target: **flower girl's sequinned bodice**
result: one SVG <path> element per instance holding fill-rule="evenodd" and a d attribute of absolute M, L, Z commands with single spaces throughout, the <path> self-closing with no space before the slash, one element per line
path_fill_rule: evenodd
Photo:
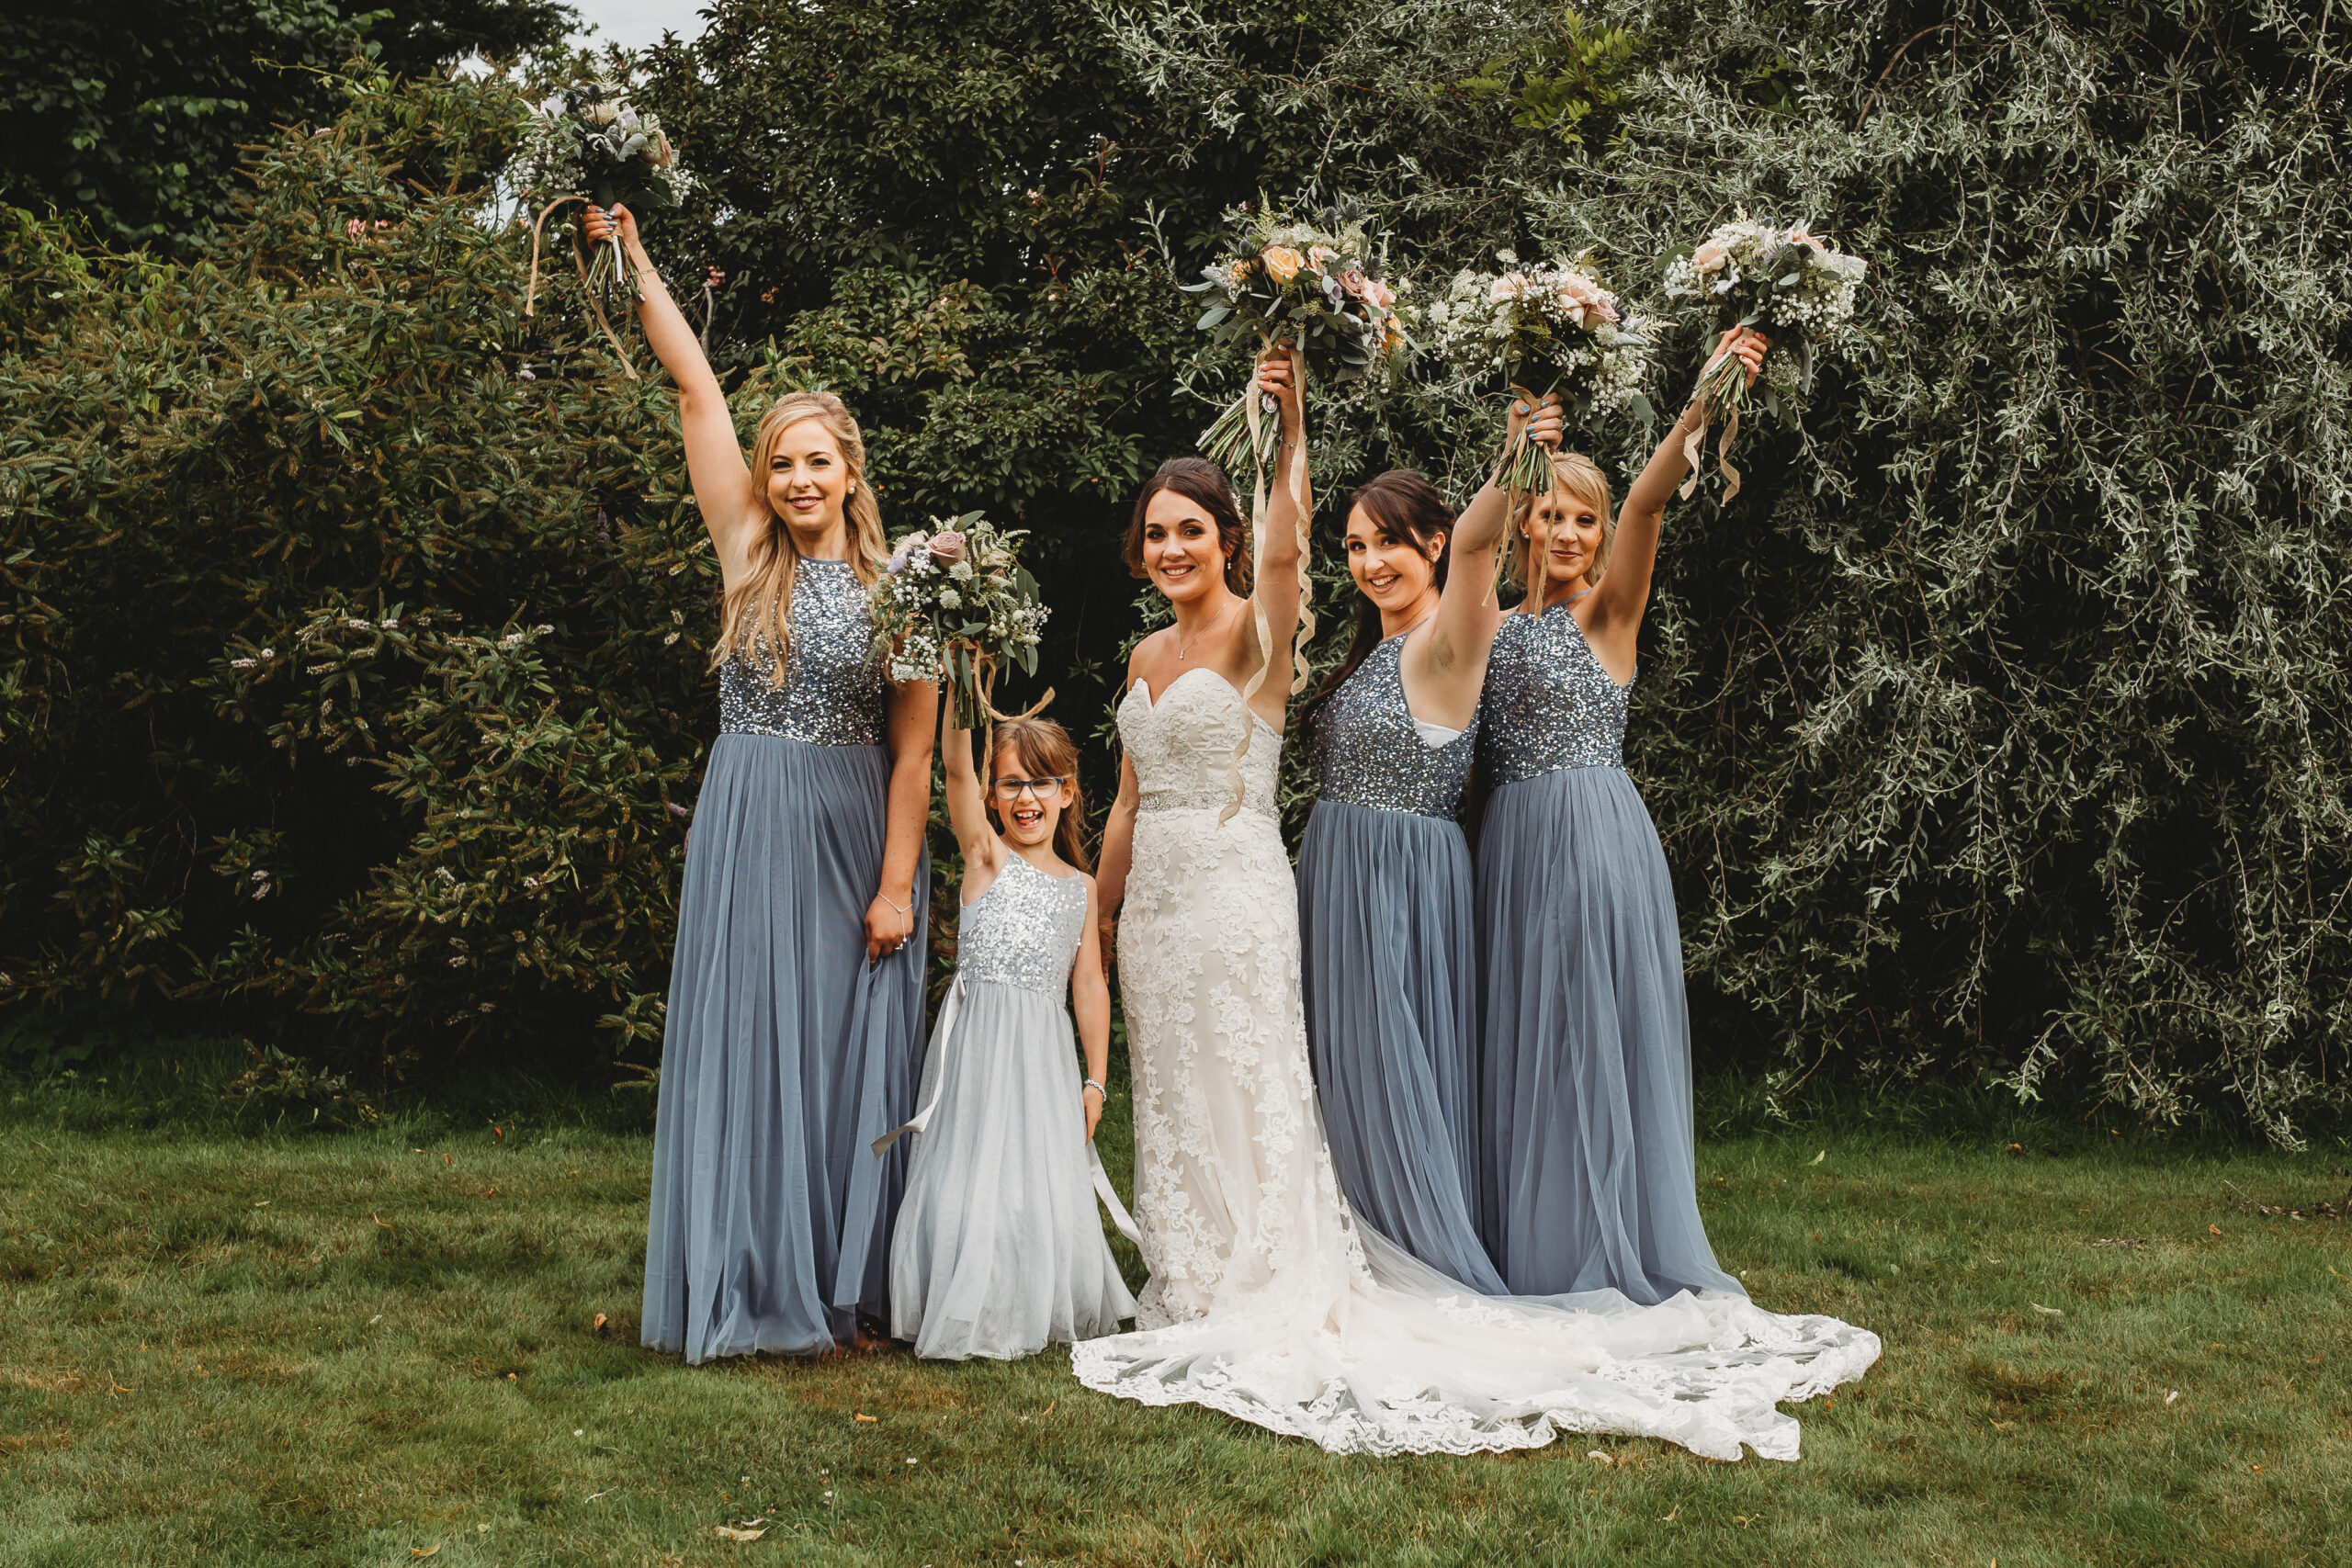
<path fill-rule="evenodd" d="M 865 591 L 848 562 L 803 558 L 798 562 L 790 608 L 790 669 L 781 687 L 773 682 L 774 654 L 763 638 L 752 658 L 730 656 L 720 669 L 721 731 L 777 737 L 819 745 L 877 745 L 883 739 L 886 686 L 880 660 L 872 653 L 873 634 Z"/>
<path fill-rule="evenodd" d="M 1038 869 L 1017 853 L 1009 853 L 1004 866 L 978 899 L 960 913 L 957 962 L 960 976 L 968 981 L 993 981 L 1057 995 L 1068 985 L 1083 933 L 1087 899 L 1084 880 L 1077 873 L 1058 879 Z"/>
<path fill-rule="evenodd" d="M 1421 739 L 1408 708 L 1402 682 L 1401 655 L 1408 634 L 1401 633 L 1378 644 L 1344 684 L 1319 706 L 1314 716 L 1312 740 L 1323 800 L 1443 818 L 1454 817 L 1472 763 L 1478 721 L 1475 714 L 1468 728 L 1444 746 L 1432 748 Z"/>
<path fill-rule="evenodd" d="M 1600 663 L 1567 604 L 1556 604 L 1538 616 L 1514 613 L 1507 616 L 1492 648 L 1483 691 L 1478 753 L 1492 788 L 1561 769 L 1596 766 L 1623 767 L 1631 681 L 1620 687 Z"/>
<path fill-rule="evenodd" d="M 1156 700 L 1145 682 L 1135 682 L 1118 706 L 1119 736 L 1136 771 L 1141 812 L 1204 809 L 1221 812 L 1234 802 L 1234 750 L 1247 728 L 1252 739 L 1239 765 L 1244 785 L 1242 810 L 1274 815 L 1281 737 L 1242 704 L 1238 691 L 1216 671 L 1198 667 L 1176 678 Z"/>

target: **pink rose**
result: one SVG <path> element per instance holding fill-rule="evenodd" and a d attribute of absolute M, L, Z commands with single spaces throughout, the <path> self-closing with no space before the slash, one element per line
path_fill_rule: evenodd
<path fill-rule="evenodd" d="M 1712 239 L 1696 247 L 1690 258 L 1690 265 L 1695 272 L 1703 274 L 1716 269 L 1724 262 L 1727 253 L 1724 244 Z"/>
<path fill-rule="evenodd" d="M 1786 237 L 1789 243 L 1819 248 L 1819 242 L 1811 235 L 1804 224 L 1799 224 L 1789 231 Z"/>
<path fill-rule="evenodd" d="M 1524 291 L 1527 282 L 1523 274 L 1514 271 L 1498 276 L 1490 287 L 1490 302 L 1500 303 L 1519 298 Z"/>
<path fill-rule="evenodd" d="M 1331 247 L 1318 244 L 1311 247 L 1308 253 L 1308 259 L 1310 263 L 1318 266 L 1337 254 Z"/>
<path fill-rule="evenodd" d="M 1359 270 L 1351 269 L 1338 275 L 1338 280 L 1344 292 L 1351 297 L 1362 299 L 1365 296 L 1365 277 Z"/>
<path fill-rule="evenodd" d="M 937 534 L 929 540 L 928 548 L 934 558 L 942 564 L 951 564 L 963 558 L 967 542 L 966 536 L 960 532 L 950 530 Z"/>
<path fill-rule="evenodd" d="M 1394 294 L 1385 283 L 1375 278 L 1364 279 L 1363 297 L 1375 308 L 1385 310 L 1394 305 Z"/>

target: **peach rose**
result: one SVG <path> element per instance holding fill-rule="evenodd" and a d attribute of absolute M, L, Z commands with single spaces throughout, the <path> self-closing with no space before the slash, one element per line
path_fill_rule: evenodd
<path fill-rule="evenodd" d="M 1285 246 L 1268 246 L 1261 254 L 1271 278 L 1277 284 L 1285 284 L 1295 278 L 1304 264 L 1304 260 L 1296 251 Z"/>
<path fill-rule="evenodd" d="M 1527 280 L 1522 273 L 1512 271 L 1498 276 L 1490 287 L 1490 302 L 1500 303 L 1519 298 L 1525 290 Z"/>
<path fill-rule="evenodd" d="M 1694 271 L 1702 274 L 1715 270 L 1725 261 L 1727 254 L 1725 246 L 1712 239 L 1696 247 L 1690 258 L 1690 265 Z"/>
<path fill-rule="evenodd" d="M 1394 303 L 1394 295 L 1388 287 L 1381 280 L 1374 278 L 1365 278 L 1363 285 L 1363 296 L 1372 306 L 1384 310 L 1391 309 Z"/>

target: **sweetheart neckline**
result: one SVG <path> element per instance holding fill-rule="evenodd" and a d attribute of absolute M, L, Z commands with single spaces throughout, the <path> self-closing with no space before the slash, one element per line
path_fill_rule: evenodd
<path fill-rule="evenodd" d="M 1244 701 L 1240 690 L 1215 669 L 1203 665 L 1182 672 L 1155 698 L 1147 678 L 1137 677 L 1131 684 L 1122 701 L 1122 705 L 1138 691 L 1142 693 L 1147 713 L 1156 715 L 1161 705 L 1185 680 L 1194 675 L 1208 675 L 1216 679 L 1249 714 L 1253 723 L 1263 728 L 1279 739 L 1282 733 Z"/>

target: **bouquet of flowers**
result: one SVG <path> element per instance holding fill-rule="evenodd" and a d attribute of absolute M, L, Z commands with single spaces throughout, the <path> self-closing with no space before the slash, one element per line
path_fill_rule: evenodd
<path fill-rule="evenodd" d="M 656 117 L 631 107 L 626 88 L 610 81 L 595 80 L 564 88 L 545 99 L 518 160 L 523 187 L 544 202 L 532 227 L 533 244 L 526 314 L 534 314 L 540 231 L 549 214 L 566 202 L 589 201 L 606 209 L 624 203 L 636 212 L 676 207 L 693 184 Z M 616 232 L 579 267 L 591 308 L 606 336 L 619 347 L 599 300 L 616 284 L 641 296 L 642 283 L 631 275 Z"/>
<path fill-rule="evenodd" d="M 1498 275 L 1464 271 L 1455 277 L 1446 296 L 1428 310 L 1433 347 L 1465 385 L 1502 373 L 1514 393 L 1536 402 L 1535 387 L 1560 393 L 1566 415 L 1583 422 L 1603 409 L 1626 408 L 1647 423 L 1657 417 L 1640 389 L 1650 369 L 1648 325 L 1642 318 L 1621 315 L 1616 295 L 1603 286 L 1588 251 L 1568 264 L 1521 267 L 1514 252 L 1503 250 L 1496 257 L 1507 270 Z M 1553 484 L 1548 453 L 1522 436 L 1505 457 L 1505 485 L 1516 492 L 1543 492 Z"/>
<path fill-rule="evenodd" d="M 944 521 L 933 518 L 931 529 L 910 534 L 897 543 L 882 574 L 868 592 L 876 658 L 885 660 L 891 679 L 902 682 L 937 681 L 948 691 L 958 728 L 977 728 L 982 716 L 1003 718 L 990 702 L 999 670 L 1011 664 L 1034 676 L 1041 628 L 1048 615 L 1032 575 L 1019 563 L 1016 547 L 1026 532 L 1000 530 L 974 511 Z M 1051 698 L 1051 691 L 1028 711 L 1034 713 Z"/>
<path fill-rule="evenodd" d="M 1711 333 L 1739 327 L 1754 328 L 1772 340 L 1758 383 L 1770 412 L 1779 415 L 1785 401 L 1810 391 L 1815 345 L 1848 331 L 1867 265 L 1862 258 L 1836 251 L 1800 222 L 1792 226 L 1748 217 L 1742 208 L 1732 221 L 1718 227 L 1687 256 L 1669 263 L 1663 285 L 1668 298 L 1698 301 Z M 1726 425 L 1718 448 L 1719 465 L 1726 481 L 1725 502 L 1736 494 L 1741 479 L 1726 457 L 1750 395 L 1744 365 L 1727 354 L 1706 373 L 1699 389 L 1711 410 L 1725 414 Z M 1690 435 L 1687 447 L 1693 471 L 1680 492 L 1687 497 L 1697 485 L 1701 431 Z"/>
<path fill-rule="evenodd" d="M 1396 298 L 1406 286 L 1384 282 L 1366 233 L 1364 209 L 1351 200 L 1325 209 L 1318 227 L 1274 210 L 1236 212 L 1234 249 L 1204 269 L 1204 281 L 1180 288 L 1208 298 L 1197 325 L 1222 344 L 1254 334 L 1261 348 L 1287 342 L 1297 346 L 1306 378 L 1335 385 L 1375 383 L 1391 374 L 1407 349 L 1408 308 Z M 1247 390 L 1223 412 L 1201 439 L 1202 454 L 1236 476 L 1245 456 L 1261 471 L 1271 459 L 1277 433 L 1271 397 L 1254 409 Z"/>

